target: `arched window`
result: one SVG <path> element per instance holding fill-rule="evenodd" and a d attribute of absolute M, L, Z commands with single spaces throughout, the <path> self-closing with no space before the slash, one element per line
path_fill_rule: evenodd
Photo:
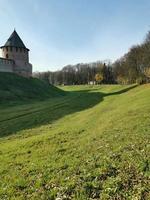
<path fill-rule="evenodd" d="M 7 60 L 9 57 L 7 53 L 6 56 Z"/>

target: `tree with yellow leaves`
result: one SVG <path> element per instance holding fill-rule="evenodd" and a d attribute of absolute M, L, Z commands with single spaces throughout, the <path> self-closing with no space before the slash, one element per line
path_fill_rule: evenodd
<path fill-rule="evenodd" d="M 99 73 L 98 72 L 95 76 L 96 83 L 99 84 L 100 84 L 103 79 L 103 75 Z"/>

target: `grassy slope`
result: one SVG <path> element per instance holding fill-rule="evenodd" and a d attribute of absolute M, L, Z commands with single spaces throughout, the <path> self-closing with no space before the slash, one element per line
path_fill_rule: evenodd
<path fill-rule="evenodd" d="M 50 86 L 44 82 L 39 80 L 35 78 L 29 78 L 29 79 L 10 73 L 2 73 L 1 71 L 0 76 L 0 104 L 5 103 L 7 104 L 13 101 L 31 100 L 36 99 L 44 99 L 44 98 L 57 96 L 61 94 L 61 92 L 59 89 L 52 86 Z"/>
<path fill-rule="evenodd" d="M 150 126 L 150 85 L 145 85 L 125 90 L 128 86 L 88 86 L 64 87 L 64 89 L 71 92 L 66 96 L 35 103 L 7 108 L 1 108 L 0 113 L 0 199 L 45 199 L 54 199 L 59 196 L 62 199 L 126 199 L 149 199 L 148 192 L 149 161 L 148 146 Z"/>

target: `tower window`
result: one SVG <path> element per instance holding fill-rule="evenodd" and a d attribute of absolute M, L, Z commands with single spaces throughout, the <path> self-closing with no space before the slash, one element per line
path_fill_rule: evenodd
<path fill-rule="evenodd" d="M 16 52 L 18 52 L 18 47 L 16 47 Z"/>
<path fill-rule="evenodd" d="M 7 60 L 9 57 L 7 53 L 6 56 Z"/>
<path fill-rule="evenodd" d="M 8 47 L 6 47 L 6 51 L 8 51 Z"/>

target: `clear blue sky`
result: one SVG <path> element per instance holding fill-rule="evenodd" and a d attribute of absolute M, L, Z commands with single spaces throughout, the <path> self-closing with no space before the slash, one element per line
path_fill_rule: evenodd
<path fill-rule="evenodd" d="M 86 62 L 109 59 L 113 61 L 121 56 L 128 51 L 129 47 L 133 45 L 139 43 L 144 39 L 145 35 L 150 28 L 150 0 L 0 0 L 0 45 L 3 45 L 15 27 L 27 47 L 30 48 L 30 60 L 34 67 L 34 71 L 56 70 L 68 64 L 73 64 L 81 62 Z"/>

